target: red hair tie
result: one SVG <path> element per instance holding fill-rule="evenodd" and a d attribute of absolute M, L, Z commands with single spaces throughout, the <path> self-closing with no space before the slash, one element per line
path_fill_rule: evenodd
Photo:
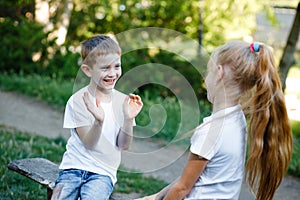
<path fill-rule="evenodd" d="M 256 42 L 254 42 L 250 44 L 250 50 L 253 52 L 259 52 L 260 48 L 260 44 Z"/>

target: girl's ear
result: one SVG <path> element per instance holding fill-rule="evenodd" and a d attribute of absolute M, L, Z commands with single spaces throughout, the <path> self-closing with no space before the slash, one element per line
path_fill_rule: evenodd
<path fill-rule="evenodd" d="M 218 65 L 217 68 L 217 80 L 219 81 L 223 79 L 224 75 L 225 72 L 224 67 L 223 65 Z"/>
<path fill-rule="evenodd" d="M 82 64 L 81 67 L 81 69 L 87 77 L 91 77 L 91 69 L 88 65 L 84 64 Z"/>

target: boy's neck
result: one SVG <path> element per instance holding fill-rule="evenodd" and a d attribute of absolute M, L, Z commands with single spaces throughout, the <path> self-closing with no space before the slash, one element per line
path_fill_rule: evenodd
<path fill-rule="evenodd" d="M 102 90 L 97 87 L 94 87 L 90 85 L 89 84 L 88 89 L 91 95 L 100 100 L 100 102 L 108 103 L 111 102 L 112 99 L 113 89 L 111 90 Z"/>

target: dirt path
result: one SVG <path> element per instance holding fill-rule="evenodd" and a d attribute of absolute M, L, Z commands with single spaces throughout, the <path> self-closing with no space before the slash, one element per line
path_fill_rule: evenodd
<path fill-rule="evenodd" d="M 52 138 L 59 136 L 63 136 L 66 140 L 69 136 L 69 131 L 62 129 L 63 117 L 63 112 L 55 110 L 43 102 L 26 96 L 9 92 L 4 92 L 0 91 L 0 124 L 13 127 L 21 131 L 25 131 L 30 133 L 37 134 Z M 187 157 L 187 151 L 174 146 L 169 146 L 166 148 L 161 144 L 157 142 L 142 140 L 134 140 L 132 145 L 129 151 L 123 153 L 122 161 L 122 165 L 131 170 L 138 171 L 143 171 L 145 175 L 161 179 L 167 182 L 172 182 L 181 172 Z M 299 199 L 300 193 L 300 179 L 292 177 L 286 177 L 282 183 L 276 194 L 275 200 L 294 200 Z M 250 200 L 254 199 L 244 184 L 242 190 L 240 197 L 240 200 Z"/>

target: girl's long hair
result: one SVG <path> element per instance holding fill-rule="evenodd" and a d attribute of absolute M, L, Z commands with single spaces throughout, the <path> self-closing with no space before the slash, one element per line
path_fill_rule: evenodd
<path fill-rule="evenodd" d="M 235 85 L 239 89 L 241 94 L 251 90 L 253 95 L 245 106 L 248 110 L 250 115 L 249 136 L 249 142 L 250 146 L 248 154 L 248 159 L 246 165 L 246 176 L 251 189 L 256 192 L 256 200 L 269 200 L 273 199 L 276 190 L 279 186 L 288 168 L 292 152 L 292 134 L 286 109 L 284 96 L 279 76 L 276 69 L 272 49 L 266 45 L 261 44 L 258 52 L 251 51 L 249 44 L 241 41 L 232 41 L 217 49 L 213 54 L 218 63 L 230 67 L 233 76 L 227 84 Z"/>

